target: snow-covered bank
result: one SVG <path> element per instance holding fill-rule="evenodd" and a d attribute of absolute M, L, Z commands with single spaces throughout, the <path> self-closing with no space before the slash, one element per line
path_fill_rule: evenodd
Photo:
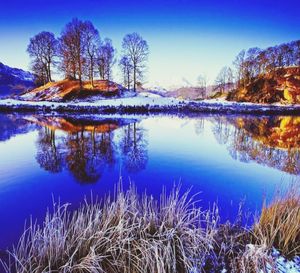
<path fill-rule="evenodd" d="M 191 101 L 183 100 L 178 100 L 174 98 L 158 97 L 135 96 L 133 97 L 97 100 L 93 102 L 51 102 L 45 101 L 37 102 L 8 99 L 0 100 L 0 111 L 36 111 L 49 112 L 53 111 L 60 112 L 102 113 L 117 113 L 121 114 L 130 113 L 187 113 L 185 114 L 207 112 L 230 113 L 271 114 L 300 114 L 300 105 L 261 104 L 231 102 L 227 101 L 215 100 Z"/>

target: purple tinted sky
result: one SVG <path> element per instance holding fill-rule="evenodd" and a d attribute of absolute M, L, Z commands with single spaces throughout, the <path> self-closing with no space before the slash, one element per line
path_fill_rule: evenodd
<path fill-rule="evenodd" d="M 74 17 L 91 20 L 99 30 L 102 37 L 110 37 L 120 53 L 122 37 L 127 33 L 135 31 L 140 33 L 149 43 L 151 52 L 147 77 L 148 84 L 168 86 L 181 84 L 185 80 L 194 83 L 200 73 L 205 73 L 211 82 L 223 65 L 231 65 L 235 56 L 240 50 L 255 46 L 264 47 L 300 38 L 300 23 L 299 16 L 300 2 L 296 0 L 279 1 L 275 0 L 223 1 L 182 0 L 114 1 L 91 0 L 77 1 L 8 0 L 0 4 L 0 61 L 11 66 L 29 69 L 29 59 L 26 53 L 26 48 L 30 37 L 42 30 L 47 30 L 59 35 L 64 25 Z M 118 76 L 117 70 L 114 76 Z"/>

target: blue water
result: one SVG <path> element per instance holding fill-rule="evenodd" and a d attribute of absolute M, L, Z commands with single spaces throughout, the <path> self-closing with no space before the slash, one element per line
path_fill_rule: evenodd
<path fill-rule="evenodd" d="M 300 168 L 300 135 L 297 117 L 261 117 L 205 115 L 193 118 L 168 117 L 164 116 L 144 117 L 133 116 L 125 118 L 121 117 L 88 116 L 78 117 L 0 114 L 0 249 L 10 248 L 16 242 L 23 230 L 25 221 L 31 218 L 42 221 L 47 208 L 52 207 L 53 202 L 69 203 L 76 208 L 85 196 L 96 195 L 102 196 L 113 190 L 121 176 L 126 189 L 130 181 L 134 182 L 139 192 L 145 192 L 158 197 L 164 185 L 169 190 L 176 184 L 181 184 L 182 191 L 192 188 L 192 193 L 200 191 L 200 207 L 207 208 L 217 201 L 223 221 L 235 219 L 240 202 L 244 200 L 244 211 L 254 213 L 261 209 L 264 196 L 270 197 L 279 188 L 297 179 Z M 285 138 L 287 130 L 289 138 Z"/>

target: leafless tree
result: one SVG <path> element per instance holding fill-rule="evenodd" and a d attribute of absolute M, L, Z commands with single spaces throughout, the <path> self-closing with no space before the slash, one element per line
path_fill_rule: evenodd
<path fill-rule="evenodd" d="M 97 50 L 98 46 L 100 43 L 100 38 L 98 30 L 96 29 L 90 21 L 87 21 L 83 24 L 85 24 L 85 30 L 83 36 L 83 41 L 86 48 L 85 48 L 87 72 L 88 77 L 91 83 L 91 86 L 94 87 L 94 72 L 96 64 L 97 58 Z"/>
<path fill-rule="evenodd" d="M 130 88 L 132 81 L 132 70 L 133 72 L 132 66 L 130 62 L 130 61 L 127 56 L 124 56 L 120 59 L 119 64 L 123 79 L 123 85 L 128 89 L 126 90 L 130 90 Z"/>
<path fill-rule="evenodd" d="M 131 33 L 133 34 L 128 34 L 124 37 L 122 45 L 124 55 L 128 57 L 132 66 L 133 72 L 133 90 L 136 91 L 137 83 L 138 80 L 142 78 L 145 67 L 145 62 L 147 61 L 149 53 L 149 48 L 147 43 L 140 35 L 136 33 Z"/>
<path fill-rule="evenodd" d="M 62 63 L 62 68 L 64 69 L 66 76 L 73 76 L 74 78 L 78 77 L 81 87 L 84 74 L 85 68 L 90 65 L 87 60 L 87 49 L 92 50 L 93 39 L 98 35 L 96 30 L 90 21 L 82 21 L 75 18 L 67 24 L 62 32 L 60 40 L 60 47 Z"/>
<path fill-rule="evenodd" d="M 224 93 L 228 88 L 232 87 L 233 83 L 233 76 L 232 69 L 226 66 L 222 68 L 217 77 L 215 81 L 216 85 L 216 89 L 220 91 L 218 92 Z"/>
<path fill-rule="evenodd" d="M 237 86 L 238 88 L 241 87 L 243 84 L 244 86 L 243 78 L 244 70 L 245 54 L 245 50 L 242 50 L 236 57 L 233 63 L 234 67 L 235 65 L 236 71 Z"/>
<path fill-rule="evenodd" d="M 55 57 L 57 56 L 57 48 L 58 42 L 53 33 L 43 31 L 31 38 L 28 46 L 27 51 L 32 59 L 32 68 L 38 79 L 43 82 L 44 85 L 47 82 L 52 81 L 52 75 L 51 73 L 52 67 L 55 61 Z"/>
<path fill-rule="evenodd" d="M 112 68 L 115 62 L 115 50 L 110 39 L 106 38 L 99 48 L 98 53 L 97 60 L 97 64 L 99 75 L 101 79 L 110 81 L 112 76 Z"/>
<path fill-rule="evenodd" d="M 276 70 L 286 67 L 293 66 L 300 66 L 300 40 L 295 41 L 267 48 L 263 50 L 258 48 L 250 48 L 247 52 L 244 50 L 239 53 L 234 62 L 237 74 L 237 80 L 238 88 L 245 88 L 246 85 L 251 83 L 259 74 L 270 73 L 276 73 Z"/>
<path fill-rule="evenodd" d="M 207 94 L 207 79 L 205 75 L 199 75 L 197 79 L 198 85 L 200 92 L 200 96 L 201 94 L 202 98 L 206 98 Z"/>

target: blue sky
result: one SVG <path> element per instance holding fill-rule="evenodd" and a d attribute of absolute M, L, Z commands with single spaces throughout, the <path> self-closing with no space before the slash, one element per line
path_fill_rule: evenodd
<path fill-rule="evenodd" d="M 29 59 L 26 52 L 26 48 L 30 37 L 43 30 L 51 31 L 59 35 L 64 25 L 74 17 L 91 20 L 99 30 L 102 37 L 108 37 L 112 39 L 119 53 L 121 50 L 121 44 L 124 34 L 132 32 L 138 32 L 148 41 L 150 48 L 149 62 L 146 82 L 150 85 L 158 85 L 168 87 L 182 84 L 185 80 L 195 84 L 198 74 L 205 74 L 211 83 L 224 65 L 231 65 L 235 56 L 240 50 L 255 46 L 265 47 L 293 40 L 300 39 L 299 1 L 295 0 L 254 0 L 242 1 L 184 0 L 112 1 L 93 0 L 77 1 L 10 0 L 0 3 L 0 61 L 11 66 L 29 69 Z M 118 78 L 118 73 L 116 68 L 114 77 Z"/>

